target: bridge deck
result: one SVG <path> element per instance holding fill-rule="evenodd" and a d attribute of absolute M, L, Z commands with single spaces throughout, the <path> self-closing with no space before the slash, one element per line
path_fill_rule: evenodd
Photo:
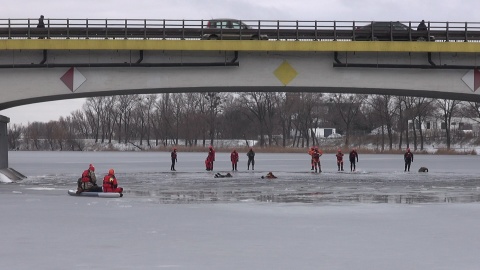
<path fill-rule="evenodd" d="M 476 53 L 480 52 L 480 42 L 433 42 L 371 41 L 304 41 L 300 42 L 290 41 L 226 40 L 164 40 L 100 39 L 0 39 L 0 50 L 164 50 L 187 51 L 293 51 L 328 52 L 453 52 Z"/>

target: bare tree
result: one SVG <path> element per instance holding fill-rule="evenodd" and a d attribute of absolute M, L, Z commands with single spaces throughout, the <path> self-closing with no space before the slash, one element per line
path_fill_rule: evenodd
<path fill-rule="evenodd" d="M 446 140 L 447 150 L 450 150 L 451 146 L 451 119 L 452 117 L 456 112 L 457 107 L 460 103 L 460 101 L 456 100 L 440 99 L 435 101 L 437 105 L 443 118 L 444 124 L 445 122 Z"/>
<path fill-rule="evenodd" d="M 334 94 L 330 99 L 334 104 L 336 111 L 340 117 L 345 127 L 345 146 L 349 147 L 350 141 L 350 136 L 355 118 L 356 118 L 360 111 L 362 103 L 367 97 L 367 95 L 338 94 Z"/>
<path fill-rule="evenodd" d="M 10 125 L 8 125 L 8 137 L 9 149 L 18 150 L 20 145 L 20 139 L 24 131 L 24 127 L 22 125 L 12 124 Z"/>
<path fill-rule="evenodd" d="M 397 114 L 398 108 L 393 97 L 389 95 L 374 95 L 370 97 L 372 98 L 367 99 L 367 102 L 378 116 L 381 121 L 382 135 L 382 151 L 384 150 L 384 146 L 383 140 L 384 130 L 388 131 L 387 132 L 389 143 L 389 150 L 393 150 L 393 130 L 394 118 Z"/>

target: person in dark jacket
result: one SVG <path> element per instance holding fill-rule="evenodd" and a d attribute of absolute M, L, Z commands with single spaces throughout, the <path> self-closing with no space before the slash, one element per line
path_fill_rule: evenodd
<path fill-rule="evenodd" d="M 44 17 L 42 14 L 38 20 L 37 28 L 45 28 Z"/>
<path fill-rule="evenodd" d="M 178 160 L 177 159 L 177 149 L 175 148 L 173 148 L 173 151 L 171 153 L 171 160 L 172 162 L 171 167 L 171 171 L 176 171 L 175 168 L 175 164 Z"/>
<path fill-rule="evenodd" d="M 349 159 L 351 167 L 351 171 L 355 171 L 356 169 L 356 162 L 358 162 L 358 154 L 355 148 L 353 148 L 349 155 Z"/>
<path fill-rule="evenodd" d="M 407 152 L 404 155 L 405 167 L 404 171 L 407 171 L 407 168 L 409 172 L 410 170 L 410 166 L 413 161 L 413 153 L 411 153 L 410 148 L 407 148 Z"/>
<path fill-rule="evenodd" d="M 248 151 L 246 155 L 247 155 L 248 159 L 247 164 L 247 170 L 249 170 L 250 166 L 251 164 L 252 166 L 252 170 L 254 170 L 255 160 L 254 161 L 255 155 L 255 151 L 254 153 L 252 146 L 249 151 Z"/>
<path fill-rule="evenodd" d="M 417 27 L 417 31 L 427 31 L 427 27 L 424 20 L 422 20 Z"/>

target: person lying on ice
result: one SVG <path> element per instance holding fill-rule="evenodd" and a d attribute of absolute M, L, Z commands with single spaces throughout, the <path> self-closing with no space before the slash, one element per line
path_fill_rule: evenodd
<path fill-rule="evenodd" d="M 116 178 L 115 175 L 114 169 L 109 169 L 109 170 L 108 174 L 104 177 L 103 182 L 103 191 L 106 192 L 111 192 L 120 193 L 120 195 L 123 191 L 123 188 L 119 187 L 118 188 L 118 183 Z"/>
<path fill-rule="evenodd" d="M 233 176 L 229 173 L 228 173 L 224 175 L 223 175 L 220 173 L 216 173 L 214 177 L 217 178 L 218 178 L 232 177 Z"/>
<path fill-rule="evenodd" d="M 90 164 L 88 169 L 83 172 L 81 178 L 79 178 L 77 182 L 78 186 L 76 194 L 80 194 L 82 192 L 102 192 L 102 188 L 97 185 L 96 183 L 97 179 L 96 178 L 94 165 Z"/>

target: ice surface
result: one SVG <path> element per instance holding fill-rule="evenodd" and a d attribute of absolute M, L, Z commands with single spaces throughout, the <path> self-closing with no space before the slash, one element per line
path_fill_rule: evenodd
<path fill-rule="evenodd" d="M 27 175 L 27 179 L 14 183 L 0 184 L 1 269 L 290 269 L 478 269 L 480 242 L 478 231 L 480 205 L 477 172 L 478 158 L 469 156 L 415 156 L 414 168 L 427 165 L 432 173 L 420 174 L 416 172 L 404 173 L 401 157 L 390 155 L 360 155 L 361 173 L 337 173 L 334 162 L 323 156 L 324 174 L 311 174 L 305 155 L 275 154 L 258 154 L 257 171 L 249 172 L 243 168 L 230 179 L 213 179 L 213 173 L 203 171 L 203 153 L 180 153 L 177 173 L 169 172 L 169 153 L 84 153 L 16 152 L 10 155 L 10 166 Z M 89 163 L 95 163 L 98 175 L 112 167 L 119 173 L 120 184 L 127 190 L 125 197 L 112 199 L 68 196 L 67 192 Z M 218 171 L 228 171 L 227 155 L 219 154 L 216 163 Z M 261 180 L 260 176 L 271 169 L 280 177 L 274 181 Z"/>

